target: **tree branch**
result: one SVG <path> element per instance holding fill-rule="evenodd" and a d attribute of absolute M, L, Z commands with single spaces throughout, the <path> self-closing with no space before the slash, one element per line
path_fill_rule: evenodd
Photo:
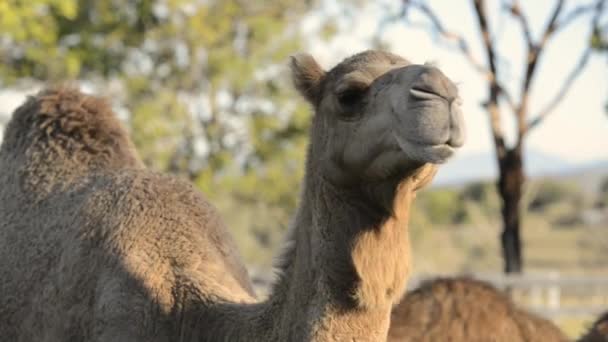
<path fill-rule="evenodd" d="M 530 120 L 525 130 L 529 130 L 537 126 L 542 122 L 544 118 L 552 112 L 563 99 L 573 84 L 576 79 L 580 74 L 586 65 L 592 52 L 592 48 L 589 46 L 581 56 L 581 57 L 576 65 L 565 80 L 559 90 L 553 98 L 539 113 L 534 119 Z"/>
<path fill-rule="evenodd" d="M 436 31 L 446 40 L 455 42 L 458 48 L 472 66 L 479 72 L 485 74 L 489 72 L 485 66 L 473 56 L 468 43 L 464 37 L 452 31 L 447 30 L 439 18 L 428 5 L 422 2 L 407 0 L 403 0 L 404 8 L 411 7 L 416 8 L 422 12 L 429 20 Z"/>
<path fill-rule="evenodd" d="M 545 46 L 547 41 L 556 30 L 557 28 L 557 19 L 563 8 L 564 0 L 558 0 L 557 4 L 551 16 L 542 36 L 541 39 L 537 45 L 538 50 L 540 50 Z"/>
<path fill-rule="evenodd" d="M 505 147 L 504 136 L 500 122 L 500 114 L 498 102 L 500 96 L 515 112 L 516 107 L 514 102 L 506 87 L 502 86 L 498 80 L 497 75 L 497 58 L 488 26 L 486 14 L 481 1 L 480 11 L 476 11 L 478 19 L 483 23 L 482 34 L 488 57 L 488 62 L 489 68 L 475 58 L 471 51 L 468 43 L 462 35 L 448 30 L 433 10 L 425 2 L 410 0 L 403 0 L 404 10 L 401 16 L 405 16 L 407 7 L 412 7 L 417 9 L 427 17 L 435 31 L 446 40 L 455 42 L 457 47 L 472 67 L 486 77 L 490 85 L 490 94 L 489 99 L 484 105 L 490 114 L 491 127 L 496 147 L 497 155 L 502 158 L 505 153 Z"/>
<path fill-rule="evenodd" d="M 505 100 L 509 107 L 513 112 L 515 112 L 517 107 L 516 106 L 515 102 L 510 94 L 507 89 L 505 89 L 502 85 L 502 84 L 497 81 L 497 85 L 499 89 L 499 94 L 503 100 Z"/>
<path fill-rule="evenodd" d="M 487 20 L 487 15 L 485 9 L 485 2 L 482 0 L 474 0 L 474 7 L 484 46 L 490 71 L 488 79 L 489 85 L 489 98 L 487 104 L 487 109 L 490 115 L 490 120 L 497 156 L 500 161 L 506 156 L 506 149 L 503 132 L 500 122 L 500 112 L 498 104 L 498 99 L 501 89 L 497 81 L 497 74 L 496 54 Z"/>
<path fill-rule="evenodd" d="M 418 9 L 421 12 L 427 17 L 435 31 L 446 40 L 455 42 L 457 47 L 473 68 L 489 79 L 493 79 L 498 89 L 498 93 L 514 111 L 516 107 L 512 97 L 504 86 L 500 84 L 495 73 L 491 71 L 481 62 L 475 58 L 471 51 L 468 43 L 463 36 L 447 29 L 434 11 L 424 2 L 409 0 L 403 0 L 404 9 L 400 15 L 403 17 L 406 15 L 408 6 Z"/>
<path fill-rule="evenodd" d="M 528 92 L 533 79 L 539 57 L 548 40 L 555 31 L 556 27 L 556 21 L 563 7 L 564 0 L 559 0 L 545 29 L 539 42 L 529 45 L 528 56 L 528 62 L 526 67 L 525 76 L 521 91 L 522 100 L 527 97 L 527 92 Z M 525 111 L 525 103 L 520 104 L 520 108 Z"/>
<path fill-rule="evenodd" d="M 599 7 L 604 0 L 600 0 L 594 4 L 588 5 L 583 5 L 579 6 L 572 10 L 568 13 L 562 16 L 563 18 L 556 24 L 557 30 L 561 30 L 579 17 L 583 16 L 585 14 L 594 12 L 598 10 L 598 5 Z M 601 7 L 599 11 L 601 13 Z"/>
<path fill-rule="evenodd" d="M 488 24 L 487 20 L 487 16 L 485 10 L 485 2 L 482 0 L 474 0 L 475 13 L 476 13 L 482 36 L 482 41 L 483 41 L 490 69 L 491 75 L 497 75 L 496 59 L 496 55 Z M 496 77 L 493 77 L 492 83 L 496 81 Z"/>
<path fill-rule="evenodd" d="M 552 112 L 565 97 L 577 78 L 581 74 L 589 60 L 593 50 L 590 42 L 587 47 L 572 70 L 570 72 L 556 94 L 540 112 L 537 116 L 528 123 L 525 129 L 526 132 L 540 124 L 544 119 L 548 115 Z M 595 12 L 595 14 L 592 20 L 592 24 L 591 36 L 598 29 L 600 17 L 603 11 L 606 0 L 598 0 L 592 8 Z M 572 18 L 572 13 L 582 13 L 574 9 L 568 17 Z M 585 12 L 590 10 L 586 7 Z"/>
<path fill-rule="evenodd" d="M 520 23 L 528 48 L 530 49 L 533 47 L 534 43 L 531 32 L 529 24 L 527 18 L 521 10 L 521 6 L 518 0 L 513 0 L 510 5 L 506 5 L 512 15 L 517 18 Z"/>
<path fill-rule="evenodd" d="M 516 145 L 520 147 L 527 128 L 526 118 L 528 110 L 529 93 L 532 82 L 534 79 L 537 66 L 542 52 L 548 40 L 556 30 L 557 19 L 563 8 L 564 0 L 558 0 L 545 29 L 538 43 L 533 43 L 528 46 L 528 50 L 527 52 L 528 58 L 520 95 L 521 100 L 516 112 L 517 128 L 517 138 Z"/>

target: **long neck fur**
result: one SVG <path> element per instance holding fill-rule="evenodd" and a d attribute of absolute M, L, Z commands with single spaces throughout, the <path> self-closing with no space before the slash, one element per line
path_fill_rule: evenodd
<path fill-rule="evenodd" d="M 404 292 L 410 267 L 408 230 L 407 225 L 411 201 L 415 195 L 412 180 L 407 178 L 399 183 L 394 193 L 393 211 L 370 207 L 365 201 L 354 195 L 352 191 L 338 188 L 326 182 L 309 167 L 305 181 L 301 204 L 296 214 L 279 268 L 279 276 L 270 296 L 265 302 L 251 305 L 228 304 L 218 307 L 218 312 L 214 313 L 215 327 L 209 334 L 218 340 L 245 341 L 378 341 L 386 339 L 389 324 L 391 307 Z"/>

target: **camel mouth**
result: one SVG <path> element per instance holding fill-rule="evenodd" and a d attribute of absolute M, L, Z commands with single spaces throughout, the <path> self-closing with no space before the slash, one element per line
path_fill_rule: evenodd
<path fill-rule="evenodd" d="M 409 157 L 416 161 L 435 164 L 441 164 L 446 162 L 455 152 L 457 148 L 451 145 L 449 142 L 437 144 L 426 144 L 414 141 L 404 138 L 397 134 L 393 134 L 394 137 L 400 149 Z"/>

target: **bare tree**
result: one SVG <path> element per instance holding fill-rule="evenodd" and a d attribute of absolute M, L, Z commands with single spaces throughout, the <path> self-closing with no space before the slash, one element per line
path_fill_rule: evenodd
<path fill-rule="evenodd" d="M 520 205 L 525 177 L 523 165 L 523 144 L 530 131 L 541 123 L 558 106 L 586 65 L 593 50 L 593 38 L 599 32 L 600 18 L 605 8 L 605 0 L 597 0 L 565 11 L 565 0 L 557 0 L 539 37 L 534 37 L 531 31 L 529 21 L 518 0 L 502 1 L 501 12 L 508 15 L 520 25 L 526 48 L 525 68 L 518 93 L 512 96 L 501 81 L 498 62 L 502 59 L 496 48 L 496 43 L 484 0 L 472 0 L 474 11 L 485 55 L 485 62 L 477 60 L 471 51 L 469 43 L 463 36 L 445 27 L 441 19 L 424 0 L 402 0 L 403 6 L 401 17 L 405 18 L 410 10 L 417 10 L 427 18 L 433 32 L 443 43 L 448 42 L 456 46 L 475 70 L 483 74 L 487 82 L 488 99 L 482 104 L 489 116 L 499 174 L 497 186 L 502 202 L 503 231 L 501 236 L 505 273 L 521 272 L 523 267 L 520 233 Z M 592 29 L 586 46 L 559 88 L 557 92 L 538 113 L 529 113 L 530 90 L 537 73 L 537 67 L 547 45 L 555 35 L 578 18 L 590 14 Z M 505 142 L 501 118 L 502 112 L 510 112 L 514 117 L 517 124 L 516 141 L 511 145 Z"/>

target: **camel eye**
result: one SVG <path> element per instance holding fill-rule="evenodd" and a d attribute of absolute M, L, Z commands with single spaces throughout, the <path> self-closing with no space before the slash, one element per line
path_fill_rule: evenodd
<path fill-rule="evenodd" d="M 338 92 L 337 97 L 340 103 L 344 106 L 351 106 L 356 104 L 360 102 L 363 98 L 365 94 L 366 90 L 365 88 L 355 87 L 350 87 L 345 89 Z"/>

